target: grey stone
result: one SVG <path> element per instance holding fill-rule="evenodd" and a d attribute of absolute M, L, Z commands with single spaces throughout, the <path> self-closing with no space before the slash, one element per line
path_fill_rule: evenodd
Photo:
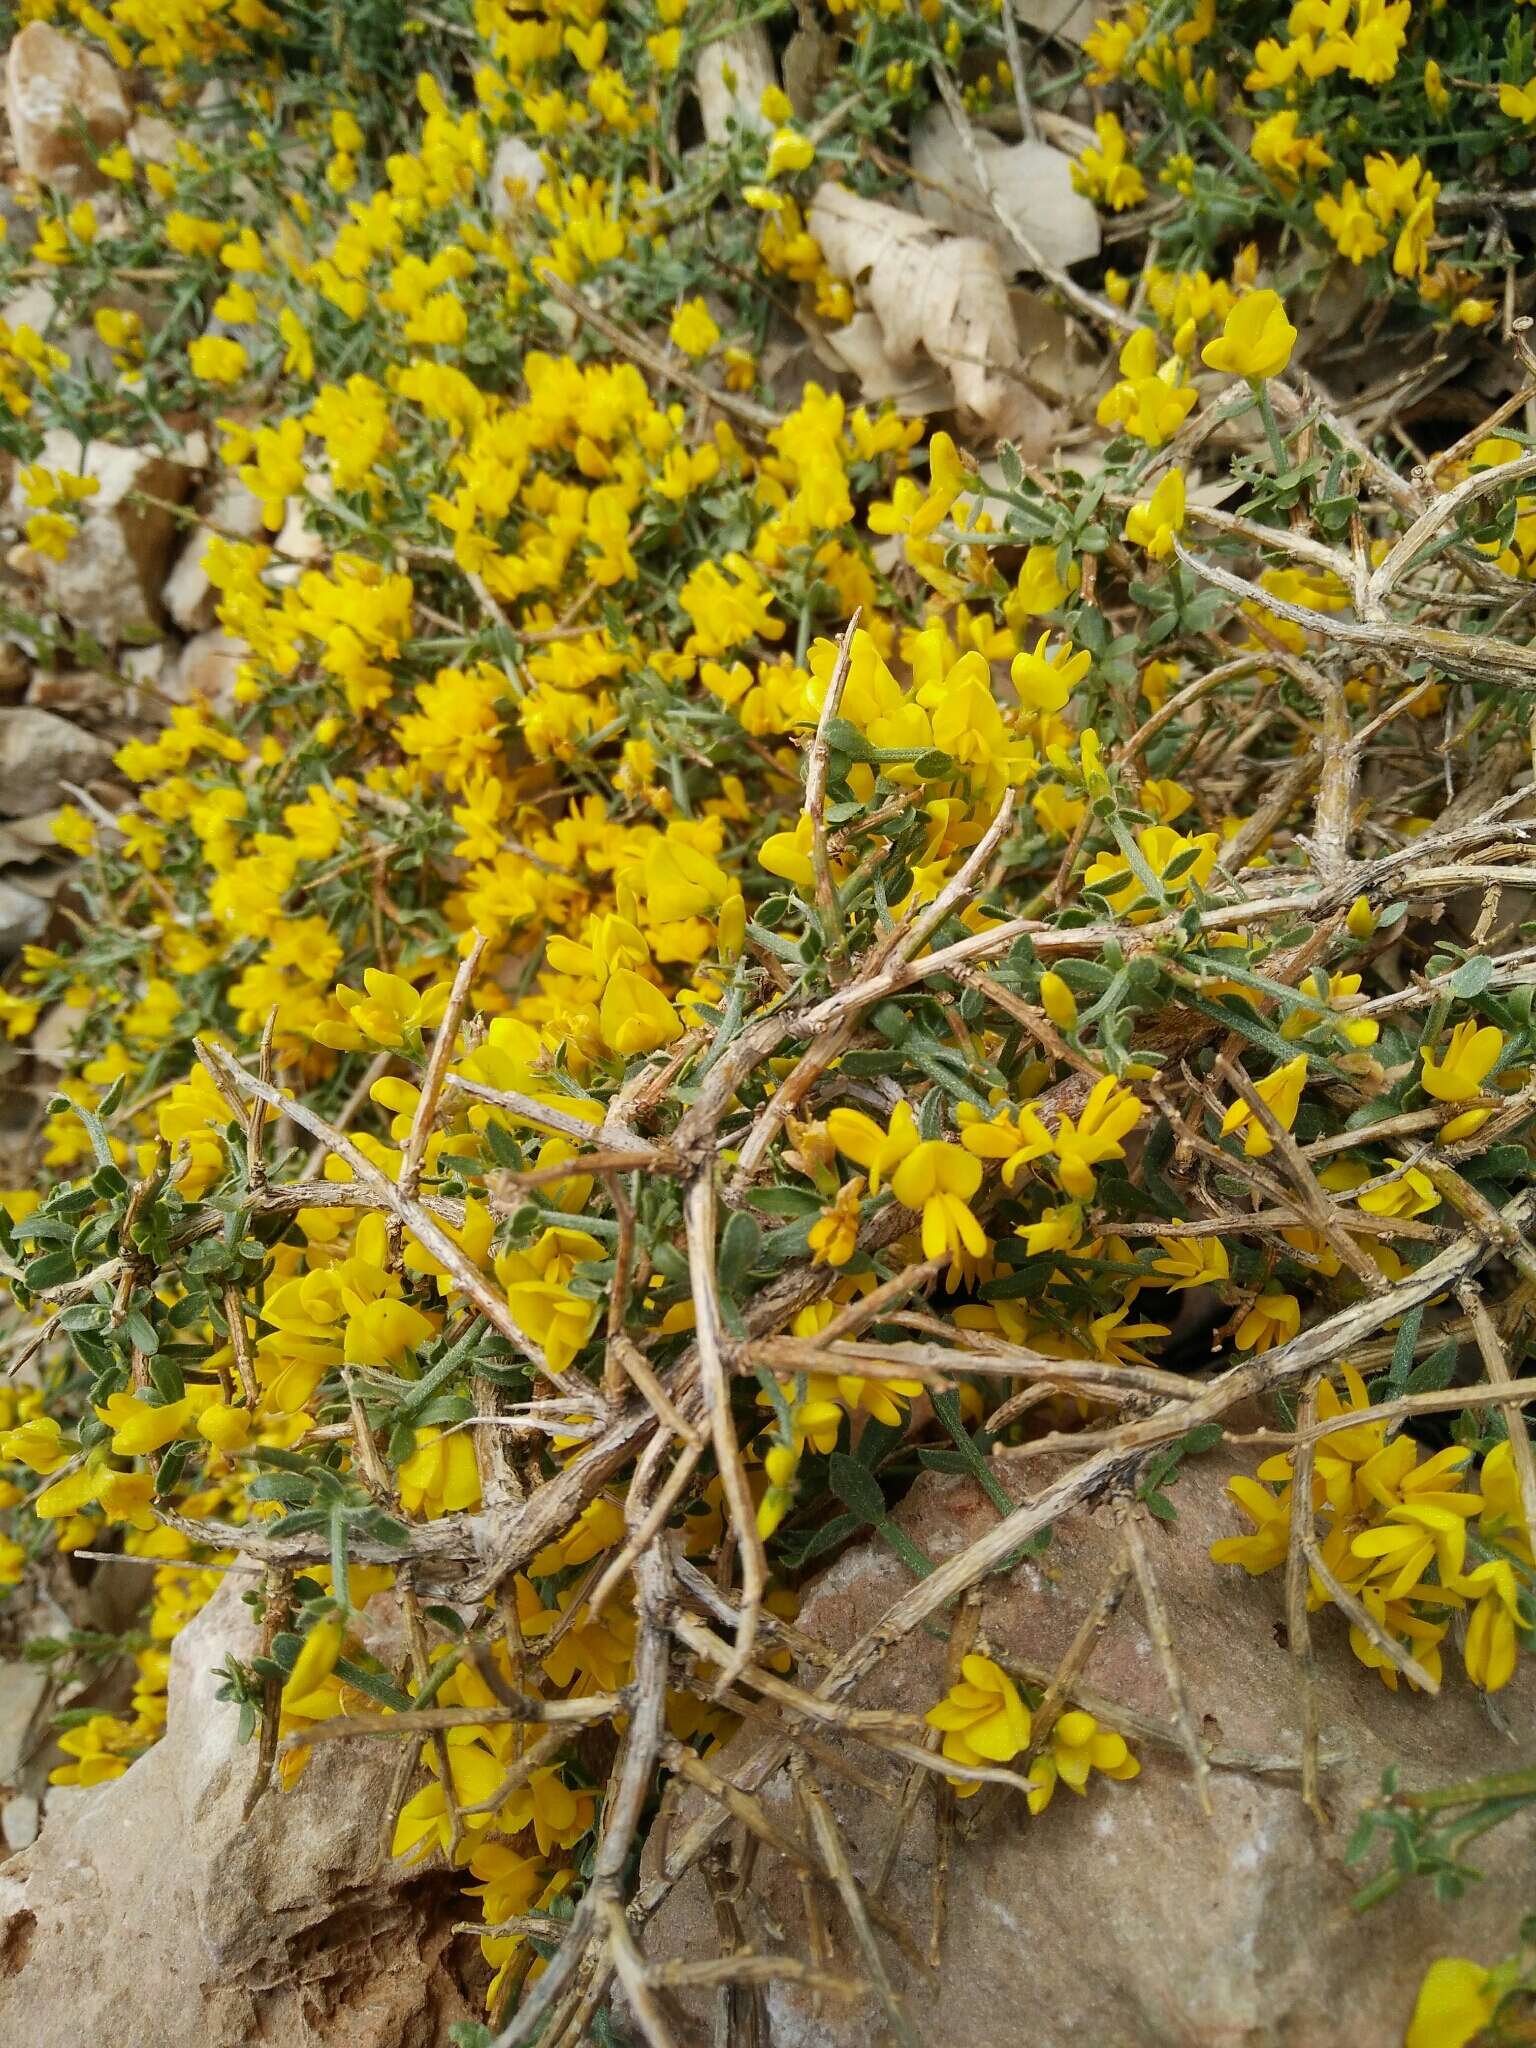
<path fill-rule="evenodd" d="M 80 782 L 106 769 L 111 751 L 100 741 L 54 713 L 27 706 L 0 706 L 0 816 L 20 818 L 36 812 L 40 805 L 61 803 L 63 781 Z"/>

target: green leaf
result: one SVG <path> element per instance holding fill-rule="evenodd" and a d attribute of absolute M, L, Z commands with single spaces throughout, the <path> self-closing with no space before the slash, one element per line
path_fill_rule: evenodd
<path fill-rule="evenodd" d="M 1449 1386 L 1455 1374 L 1459 1348 L 1455 1340 L 1448 1340 L 1440 1346 L 1413 1371 L 1404 1383 L 1402 1391 L 1407 1394 L 1442 1390 Z"/>
<path fill-rule="evenodd" d="M 829 1487 L 835 1498 L 866 1522 L 877 1526 L 887 1519 L 886 1501 L 878 1482 L 863 1464 L 849 1454 L 834 1452 L 829 1459 Z"/>
<path fill-rule="evenodd" d="M 1493 962 L 1487 955 L 1477 954 L 1465 960 L 1448 979 L 1447 985 L 1450 993 L 1459 998 L 1469 999 L 1480 994 L 1488 987 L 1493 975 Z"/>

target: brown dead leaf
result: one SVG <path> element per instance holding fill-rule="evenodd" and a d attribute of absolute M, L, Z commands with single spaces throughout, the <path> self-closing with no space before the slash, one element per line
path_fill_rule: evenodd
<path fill-rule="evenodd" d="M 1072 187 L 1072 158 L 1047 142 L 1024 141 L 1010 145 L 980 131 L 973 138 L 998 205 L 1047 264 L 1063 269 L 1100 253 L 1101 241 L 1099 216 L 1091 201 Z M 984 193 L 947 109 L 936 105 L 915 125 L 910 147 L 916 202 L 923 216 L 951 233 L 978 236 L 995 246 L 1005 276 L 1011 277 L 1031 267 Z"/>
<path fill-rule="evenodd" d="M 833 271 L 851 282 L 878 323 L 884 360 L 898 371 L 918 368 L 925 358 L 948 374 L 964 424 L 977 432 L 1015 441 L 1030 460 L 1046 452 L 1050 423 L 1045 406 L 1022 379 L 1023 361 L 1006 286 L 993 245 L 976 237 L 946 235 L 926 221 L 863 197 L 831 181 L 820 186 L 807 222 Z"/>

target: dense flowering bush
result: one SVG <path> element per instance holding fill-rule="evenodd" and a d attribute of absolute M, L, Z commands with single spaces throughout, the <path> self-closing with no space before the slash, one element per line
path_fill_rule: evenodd
<path fill-rule="evenodd" d="M 1220 1564 L 1283 1571 L 1388 1686 L 1508 1685 L 1536 1624 L 1536 1472 L 1511 1380 L 1528 1345 L 1532 985 L 1521 934 L 1528 753 L 1533 492 L 1519 403 L 1400 472 L 1301 369 L 1331 294 L 1356 292 L 1381 332 L 1483 349 L 1517 288 L 1495 181 L 1524 175 L 1536 62 L 1521 14 L 1372 0 L 1120 9 L 1069 59 L 1046 37 L 1033 109 L 1073 146 L 1079 188 L 1142 236 L 1143 267 L 1054 282 L 1107 351 L 1086 448 L 1045 466 L 786 370 L 789 319 L 824 337 L 859 314 L 809 224 L 828 181 L 890 201 L 904 128 L 943 85 L 978 122 L 1006 127 L 1017 82 L 992 9 L 835 7 L 820 86 L 740 96 L 718 140 L 694 141 L 694 69 L 740 25 L 680 1 L 391 8 L 27 4 L 135 69 L 160 113 L 100 157 L 96 197 L 49 201 L 0 271 L 49 281 L 54 327 L 0 326 L 0 367 L 33 599 L 5 621 L 36 654 L 116 667 L 48 607 L 49 564 L 69 560 L 97 485 L 44 435 L 177 449 L 199 423 L 260 510 L 258 538 L 213 528 L 203 562 L 242 657 L 231 703 L 181 702 L 54 822 L 82 866 L 73 935 L 27 951 L 0 1014 L 22 1052 L 45 1015 L 70 1052 L 41 1128 L 38 1180 L 5 1196 L 16 1377 L 3 1399 L 4 1580 L 48 1554 L 114 1545 L 159 1565 L 130 1711 L 79 1717 L 59 1778 L 88 1785 L 122 1772 L 163 1727 L 169 1641 L 237 1560 L 260 1563 L 264 1648 L 224 1689 L 290 1782 L 336 1717 L 438 1708 L 392 1846 L 463 1866 L 486 1924 L 569 1913 L 599 1939 L 657 1769 L 733 1726 L 716 1680 L 821 1685 L 795 1653 L 795 1590 L 807 1568 L 871 1525 L 898 1547 L 935 1614 L 1052 1519 L 996 1478 L 994 1445 L 1083 1439 L 1075 1499 L 1111 1482 L 1152 1512 L 1240 1399 L 1264 1394 L 1282 1444 L 1240 1478 Z M 973 1651 L 928 1717 L 956 1791 L 1135 1776 L 1124 1736 Z M 921 1464 L 972 1472 L 999 1510 L 999 1549 L 938 1573 L 887 1513 Z M 485 1937 L 492 2025 L 529 2026 L 568 1990 L 575 1952 L 503 1930 Z M 1439 1977 L 1483 2025 L 1528 1979 Z M 365 1610 L 396 1602 L 410 1647 L 397 1666 L 365 1646 Z M 679 1587 L 732 1637 L 666 1635 Z M 879 1652 L 834 1668 L 833 1701 Z"/>

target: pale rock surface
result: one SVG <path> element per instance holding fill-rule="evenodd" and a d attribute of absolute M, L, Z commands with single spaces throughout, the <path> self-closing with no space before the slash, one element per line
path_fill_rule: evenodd
<path fill-rule="evenodd" d="M 9 46 L 6 63 L 6 111 L 19 169 L 45 189 L 69 199 L 107 188 L 109 182 L 96 168 L 95 159 L 125 137 L 132 115 L 115 67 L 107 58 L 45 22 L 36 21 L 23 28 Z"/>
<path fill-rule="evenodd" d="M 0 960 L 8 960 L 20 951 L 23 946 L 40 940 L 50 918 L 49 904 L 31 892 L 0 878 Z"/>
<path fill-rule="evenodd" d="M 61 784 L 66 781 L 79 783 L 104 770 L 111 754 L 104 744 L 53 713 L 26 705 L 0 707 L 0 817 L 26 817 L 44 805 L 62 802 Z"/>
<path fill-rule="evenodd" d="M 187 633 L 202 633 L 213 626 L 219 598 L 206 573 L 203 562 L 210 544 L 217 536 L 244 541 L 255 540 L 264 532 L 260 502 L 236 475 L 222 473 L 198 504 L 204 522 L 193 529 L 163 588 L 162 599 L 170 618 Z"/>
<path fill-rule="evenodd" d="M 480 2015 L 457 1975 L 452 1881 L 386 1864 L 375 1870 L 395 1759 L 393 1745 L 343 1742 L 318 1749 L 295 1790 L 266 1793 L 247 1822 L 241 1809 L 256 1766 L 255 1746 L 237 1746 L 235 1710 L 217 1700 L 217 1668 L 231 1654 L 248 1659 L 256 1645 L 255 1625 L 232 1579 L 174 1642 L 168 1734 L 122 1778 L 50 1805 L 36 1844 L 0 1867 L 0 2040 L 41 2048 L 255 2048 L 448 2048 L 448 2028 Z"/>
<path fill-rule="evenodd" d="M 234 710 L 234 691 L 240 663 L 249 657 L 250 649 L 246 642 L 215 630 L 199 633 L 187 641 L 163 687 L 168 697 L 181 705 L 200 700 L 216 713 L 226 716 Z"/>
<path fill-rule="evenodd" d="M 1472 1858 L 1487 1874 L 1454 1908 L 1439 1907 L 1427 1885 L 1409 1886 L 1368 1916 L 1349 1910 L 1361 1877 L 1341 1857 L 1360 1810 L 1394 1760 L 1406 1785 L 1436 1784 L 1518 1766 L 1536 1752 L 1536 1706 L 1528 1673 L 1498 1697 L 1503 1734 L 1451 1655 L 1439 1699 L 1391 1693 L 1352 1657 L 1338 1616 L 1315 1615 L 1324 1755 L 1343 1758 L 1323 1778 L 1333 1825 L 1321 1834 L 1301 1803 L 1296 1778 L 1225 1768 L 1212 1771 L 1213 1820 L 1203 1818 L 1181 1753 L 1134 1741 L 1144 1772 L 1130 1784 L 1094 1779 L 1081 1800 L 1061 1788 L 1046 1814 L 1032 1819 L 1014 1795 L 983 1793 L 976 1837 L 954 1843 L 940 1980 L 927 1985 L 884 1938 L 881 1947 L 924 2048 L 969 2048 L 1019 2039 L 1039 2048 L 1317 2048 L 1398 2048 L 1428 1959 L 1447 1950 L 1491 1963 L 1517 1948 L 1519 1922 L 1536 1897 L 1536 1827 L 1526 1814 L 1476 1842 Z M 1300 1701 L 1283 1629 L 1283 1572 L 1256 1580 L 1208 1561 L 1209 1543 L 1246 1527 L 1220 1490 L 1233 1465 L 1214 1456 L 1190 1463 L 1173 1491 L 1180 1521 L 1147 1536 L 1194 1714 L 1214 1749 L 1275 1759 L 1299 1755 Z M 1117 1560 L 1121 1538 L 1103 1510 L 1065 1517 L 1045 1555 L 986 1582 L 982 1625 L 999 1655 L 1053 1670 Z M 798 1621 L 837 1651 L 871 1626 L 912 1581 L 893 1553 L 874 1540 L 839 1557 L 809 1593 Z M 1083 1688 L 1167 1725 L 1172 1718 L 1160 1666 L 1133 1590 L 1095 1652 Z M 819 2018 L 798 1986 L 781 1983 L 766 1993 L 767 2048 L 874 2048 L 888 2038 L 878 2009 L 827 2005 Z M 930 1559 L 943 1561 L 995 1519 L 970 1481 L 927 1474 L 895 1517 Z M 799 1880 L 785 1861 L 760 1849 L 738 1908 L 753 1948 L 807 1954 Z M 945 1643 L 920 1632 L 887 1656 L 853 1698 L 859 1707 L 923 1708 L 943 1694 Z M 707 1887 L 695 1870 L 656 1911 L 643 1942 L 650 1958 L 716 1956 L 719 1937 Z M 925 1948 L 931 1921 L 934 1808 L 925 1796 L 908 1825 L 884 1900 Z M 868 1882 L 891 1825 L 893 1808 L 826 1770 L 817 1774 L 849 1842 L 856 1878 Z M 744 1787 L 753 1787 L 757 1732 L 741 1732 L 710 1763 Z M 836 1967 L 860 1974 L 852 1933 L 831 1893 L 825 1896 Z M 677 1841 L 699 1804 L 689 1792 L 647 1852 L 640 1891 L 658 1875 L 657 1841 Z M 1041 1465 L 1001 1458 L 996 1469 L 1017 1499 L 1044 1482 Z M 761 1794 L 782 1824 L 798 1825 L 783 1772 Z M 877 1750 L 853 1747 L 862 1768 L 881 1770 Z"/>
<path fill-rule="evenodd" d="M 42 584 L 47 601 L 72 625 L 114 647 L 126 632 L 159 624 L 159 595 L 176 541 L 177 525 L 174 510 L 186 496 L 194 477 L 189 467 L 149 450 L 93 440 L 86 445 L 83 462 L 78 441 L 64 429 L 48 429 L 38 461 L 49 469 L 97 477 L 100 489 L 74 509 L 81 526 L 63 563 L 30 552 L 28 567 Z M 20 524 L 30 512 L 19 479 L 12 487 L 11 516 Z"/>

